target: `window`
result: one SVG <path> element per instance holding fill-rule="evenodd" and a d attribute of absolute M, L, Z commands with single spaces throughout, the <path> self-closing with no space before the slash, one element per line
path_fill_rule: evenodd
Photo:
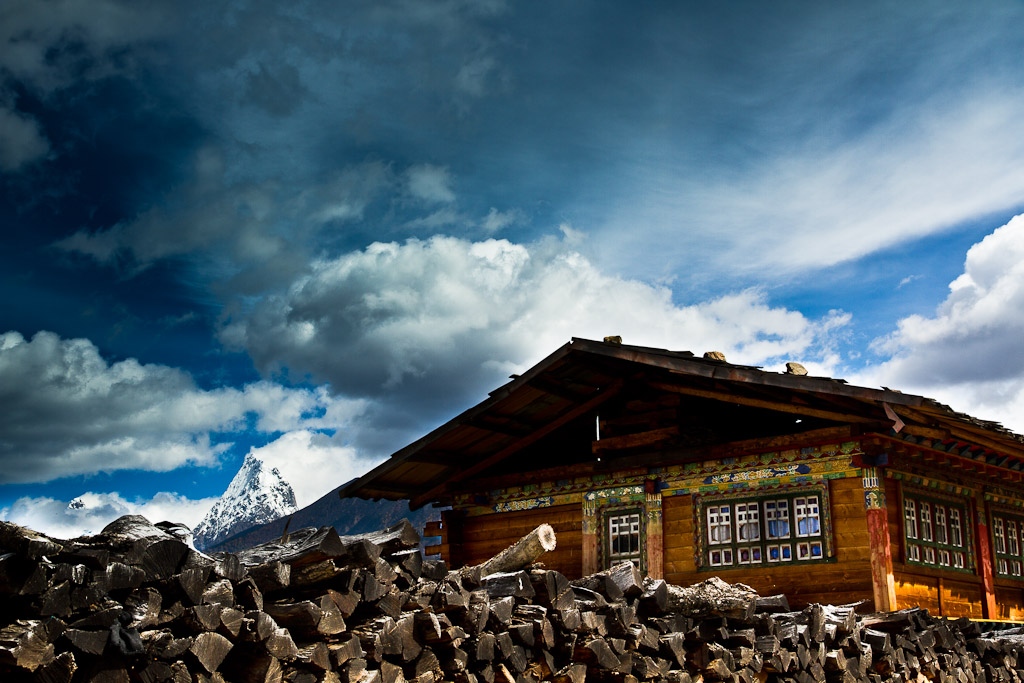
<path fill-rule="evenodd" d="M 641 562 L 641 516 L 638 510 L 607 515 L 607 537 L 609 566 L 626 561 L 631 561 L 640 566 Z"/>
<path fill-rule="evenodd" d="M 703 525 L 703 543 L 699 551 L 699 565 L 707 567 L 739 567 L 825 560 L 827 555 L 822 514 L 823 489 L 816 489 L 815 493 L 774 493 L 770 496 L 703 503 L 698 503 L 698 514 Z"/>
<path fill-rule="evenodd" d="M 972 566 L 969 549 L 964 536 L 964 520 L 967 516 L 966 508 L 956 502 L 933 499 L 905 492 L 903 502 L 904 517 L 905 561 L 910 564 L 917 564 L 964 571 L 970 571 Z"/>
<path fill-rule="evenodd" d="M 1019 579 L 1024 578 L 1024 557 L 1022 557 L 1022 547 L 1024 547 L 1024 517 L 1017 517 L 1001 513 L 993 513 L 992 520 L 993 547 L 996 573 L 1000 576 Z"/>

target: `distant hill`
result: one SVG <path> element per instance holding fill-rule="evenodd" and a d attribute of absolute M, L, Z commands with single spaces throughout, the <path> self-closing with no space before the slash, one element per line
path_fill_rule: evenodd
<path fill-rule="evenodd" d="M 310 527 L 333 526 L 341 536 L 371 532 L 391 526 L 404 518 L 409 520 L 422 536 L 424 526 L 428 521 L 440 519 L 440 511 L 427 506 L 415 511 L 409 510 L 407 501 L 371 501 L 354 498 L 340 499 L 336 488 L 308 506 L 291 514 L 257 526 L 232 536 L 206 549 L 206 552 L 232 552 L 252 547 L 281 537 L 287 523 L 290 530 Z"/>

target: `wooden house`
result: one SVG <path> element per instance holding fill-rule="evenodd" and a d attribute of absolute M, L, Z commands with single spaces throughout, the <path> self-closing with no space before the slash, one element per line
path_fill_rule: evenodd
<path fill-rule="evenodd" d="M 958 413 L 933 400 L 892 390 L 852 386 L 841 380 L 810 376 L 795 362 L 783 373 L 727 363 L 718 353 L 703 355 L 575 338 L 480 403 L 399 451 L 366 475 L 342 487 L 341 496 L 409 500 L 413 510 L 428 503 L 446 507 L 439 528 L 441 556 L 452 566 L 481 562 L 545 521 L 557 532 L 557 549 L 544 556 L 544 564 L 571 577 L 586 575 L 623 560 L 635 561 L 647 575 L 685 586 L 712 576 L 750 585 L 763 595 L 785 593 L 792 604 L 866 602 L 880 612 L 920 605 L 939 616 L 1024 620 L 1024 438 L 996 424 Z"/>

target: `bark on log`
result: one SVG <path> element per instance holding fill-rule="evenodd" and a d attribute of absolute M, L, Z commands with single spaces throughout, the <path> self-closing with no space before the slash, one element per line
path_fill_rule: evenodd
<path fill-rule="evenodd" d="M 748 586 L 741 584 L 729 584 L 717 577 L 713 577 L 689 587 L 669 586 L 667 611 L 696 617 L 719 616 L 747 620 L 753 616 L 756 607 L 757 593 Z"/>
<path fill-rule="evenodd" d="M 515 572 L 525 568 L 537 560 L 542 554 L 556 549 L 556 536 L 552 527 L 546 523 L 540 525 L 511 546 L 502 551 L 482 564 L 464 568 L 458 573 L 463 576 L 476 575 L 482 578 L 491 574 Z"/>

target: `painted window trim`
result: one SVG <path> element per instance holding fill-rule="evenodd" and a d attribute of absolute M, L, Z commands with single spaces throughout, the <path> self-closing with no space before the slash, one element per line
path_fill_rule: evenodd
<path fill-rule="evenodd" d="M 992 546 L 992 552 L 993 570 L 996 577 L 1016 581 L 1024 581 L 1024 512 L 992 507 L 989 512 L 990 526 L 989 530 Z M 1015 555 L 1012 551 L 1011 534 L 1008 522 L 1014 524 L 1016 528 L 1016 539 L 1017 551 Z M 1001 530 L 1003 538 L 1000 544 L 999 534 Z M 1017 573 L 1013 573 L 1015 562 Z"/>
<path fill-rule="evenodd" d="M 698 571 L 724 571 L 789 566 L 803 566 L 834 562 L 835 558 L 828 482 L 810 484 L 803 483 L 768 487 L 751 487 L 736 491 L 694 494 L 694 526 L 695 532 L 694 560 Z M 819 528 L 815 534 L 799 533 L 795 500 L 816 496 L 818 503 L 817 517 Z M 780 501 L 788 502 L 788 536 L 773 538 L 769 531 L 770 516 L 765 504 Z M 728 542 L 721 533 L 717 544 L 712 538 L 709 513 L 713 518 L 714 508 L 730 506 L 730 529 Z M 821 557 L 799 558 L 799 545 L 806 545 L 809 554 L 810 545 L 821 543 Z M 715 545 L 734 554 L 728 562 L 711 563 Z M 750 526 L 747 535 L 749 542 L 745 543 L 738 538 L 742 517 L 748 525 L 757 524 L 757 532 Z M 782 549 L 788 545 L 791 559 L 782 559 Z M 748 558 L 740 558 L 740 551 L 750 549 Z M 773 549 L 778 551 L 778 559 L 772 559 Z M 760 557 L 754 558 L 755 548 L 759 551 Z M 746 506 L 757 504 L 755 509 Z M 756 514 L 756 521 L 750 518 Z"/>
<path fill-rule="evenodd" d="M 959 574 L 976 574 L 976 565 L 973 547 L 971 504 L 967 501 L 934 492 L 901 485 L 899 514 L 902 537 L 901 549 L 903 561 L 906 565 Z M 938 511 L 945 510 L 946 522 L 946 542 L 940 542 L 940 519 Z M 954 545 L 954 509 L 959 512 L 960 546 Z M 955 566 L 957 552 L 963 555 L 964 567 Z M 942 562 L 944 554 L 948 556 L 946 562 Z M 910 522 L 912 514 L 915 523 Z"/>
<path fill-rule="evenodd" d="M 598 512 L 600 522 L 598 543 L 599 547 L 599 558 L 600 566 L 604 569 L 609 569 L 613 560 L 610 547 L 611 541 L 609 533 L 609 521 L 613 518 L 629 514 L 637 514 L 639 518 L 639 554 L 638 561 L 641 572 L 647 572 L 647 521 L 646 506 L 641 503 L 633 503 L 602 506 Z"/>

